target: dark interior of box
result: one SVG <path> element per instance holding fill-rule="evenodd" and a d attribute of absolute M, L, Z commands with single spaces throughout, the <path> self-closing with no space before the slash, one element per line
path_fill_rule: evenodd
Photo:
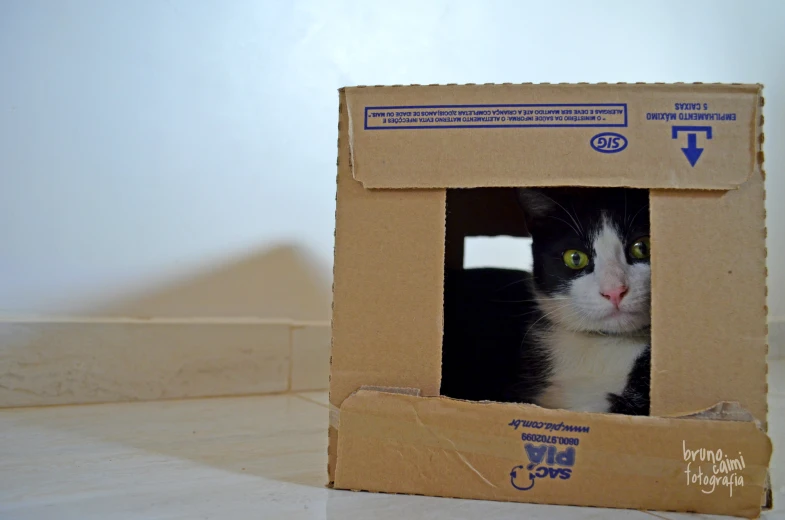
<path fill-rule="evenodd" d="M 524 221 L 524 215 L 518 200 L 515 188 L 475 188 L 473 189 L 447 189 L 445 256 L 445 264 L 448 269 L 459 269 L 463 268 L 465 237 L 487 236 L 491 237 L 498 236 L 529 237 Z"/>
<path fill-rule="evenodd" d="M 521 238 L 529 236 L 525 223 L 525 217 L 515 188 L 473 188 L 469 189 L 448 189 L 446 199 L 445 273 L 464 269 L 466 237 L 492 237 L 505 236 Z M 474 369 L 481 366 L 485 367 L 479 371 L 487 374 L 489 365 L 505 358 L 498 349 L 494 349 L 495 354 L 469 349 L 465 350 L 453 348 L 446 354 L 443 348 L 442 369 L 442 395 L 455 396 L 450 394 L 454 382 L 470 378 L 478 383 Z M 462 297 L 456 293 L 445 292 L 444 299 L 445 323 L 455 320 L 453 303 Z M 485 313 L 493 313 L 498 309 L 498 305 L 491 305 L 478 310 L 474 317 L 486 322 L 494 319 Z M 474 400 L 501 400 L 488 397 L 484 392 L 476 395 L 460 395 L 459 398 Z M 487 389 L 493 394 L 494 381 L 486 378 L 479 383 L 482 388 Z M 507 359 L 498 364 L 505 366 L 504 371 L 512 369 L 514 364 Z M 511 374 L 507 374 L 497 380 L 508 380 Z"/>

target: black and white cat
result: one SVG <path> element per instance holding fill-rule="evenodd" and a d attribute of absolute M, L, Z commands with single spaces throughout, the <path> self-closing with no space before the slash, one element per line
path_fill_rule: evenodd
<path fill-rule="evenodd" d="M 519 190 L 532 240 L 533 273 L 501 269 L 474 269 L 446 272 L 442 380 L 441 394 L 460 399 L 531 403 L 547 408 L 639 415 L 649 415 L 650 353 L 650 256 L 648 190 L 618 188 L 544 188 Z"/>

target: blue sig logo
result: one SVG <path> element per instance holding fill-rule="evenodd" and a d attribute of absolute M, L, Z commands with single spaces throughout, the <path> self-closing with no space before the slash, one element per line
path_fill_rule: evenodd
<path fill-rule="evenodd" d="M 555 445 L 537 445 L 526 443 L 524 447 L 529 463 L 525 465 L 518 465 L 511 470 L 510 477 L 511 483 L 514 488 L 523 491 L 533 488 L 537 479 L 545 478 L 567 480 L 571 477 L 572 467 L 575 463 L 575 447 L 570 447 L 562 451 L 558 451 Z"/>
<path fill-rule="evenodd" d="M 627 148 L 628 141 L 626 137 L 620 134 L 612 132 L 604 132 L 594 136 L 590 141 L 590 144 L 593 149 L 598 152 L 607 154 L 620 152 Z"/>

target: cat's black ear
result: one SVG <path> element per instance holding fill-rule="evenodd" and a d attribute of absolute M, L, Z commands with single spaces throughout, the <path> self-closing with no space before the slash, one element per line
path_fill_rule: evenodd
<path fill-rule="evenodd" d="M 555 209 L 556 204 L 551 196 L 547 195 L 543 189 L 535 188 L 517 188 L 518 200 L 526 217 L 527 223 L 530 224 L 544 217 Z"/>

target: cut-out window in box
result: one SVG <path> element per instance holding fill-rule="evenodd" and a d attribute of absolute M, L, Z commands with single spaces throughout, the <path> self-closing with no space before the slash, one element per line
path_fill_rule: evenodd
<path fill-rule="evenodd" d="M 621 188 L 448 189 L 445 246 L 444 323 L 441 395 L 467 400 L 530 403 L 547 408 L 573 411 L 648 415 L 650 410 L 650 257 L 649 190 Z"/>
<path fill-rule="evenodd" d="M 466 237 L 464 244 L 464 258 L 463 265 L 464 269 L 487 268 L 516 269 L 527 271 L 532 270 L 531 238 L 512 237 L 506 236 L 496 237 Z"/>

